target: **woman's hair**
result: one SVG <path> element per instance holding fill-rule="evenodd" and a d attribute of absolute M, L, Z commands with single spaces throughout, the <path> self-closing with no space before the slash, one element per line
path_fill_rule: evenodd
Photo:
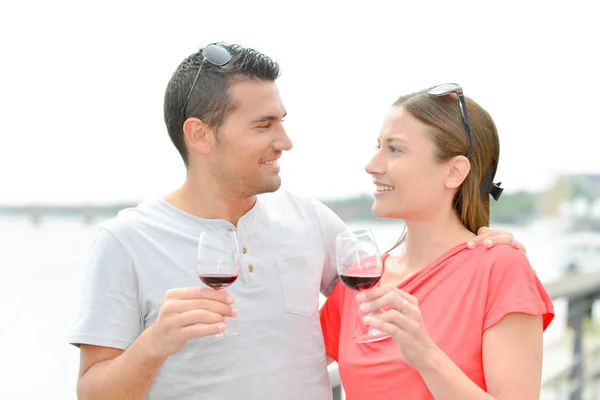
<path fill-rule="evenodd" d="M 456 212 L 464 226 L 475 234 L 481 226 L 489 226 L 490 218 L 490 200 L 489 189 L 480 189 L 485 178 L 484 186 L 488 187 L 493 179 L 499 159 L 499 140 L 496 127 L 490 115 L 478 104 L 465 96 L 472 135 L 470 155 L 470 171 L 458 189 L 453 204 Z M 399 97 L 391 107 L 402 107 L 413 116 L 429 127 L 429 136 L 435 146 L 434 155 L 435 160 L 442 163 L 460 155 L 467 155 L 469 149 L 468 140 L 457 96 L 453 94 L 442 96 L 431 96 L 425 90 Z M 406 240 L 406 230 L 392 248 L 396 248 Z"/>

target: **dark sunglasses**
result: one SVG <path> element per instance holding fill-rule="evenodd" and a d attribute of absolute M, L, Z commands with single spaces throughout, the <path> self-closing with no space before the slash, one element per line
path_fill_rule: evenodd
<path fill-rule="evenodd" d="M 232 56 L 226 48 L 216 44 L 210 44 L 205 47 L 203 51 L 203 59 L 201 63 L 192 85 L 189 92 L 187 96 L 182 110 L 185 118 L 186 112 L 186 107 L 196 85 L 198 79 L 200 75 L 204 62 L 207 61 L 214 65 L 218 66 L 222 66 L 226 64 L 231 60 Z"/>
<path fill-rule="evenodd" d="M 464 98 L 463 90 L 461 86 L 455 83 L 447 83 L 432 87 L 427 90 L 428 94 L 432 96 L 444 96 L 449 94 L 454 93 L 458 96 L 459 104 L 467 137 L 468 143 L 468 149 L 467 158 L 470 156 L 471 152 L 472 135 L 467 111 L 466 102 Z"/>
<path fill-rule="evenodd" d="M 454 93 L 457 95 L 468 142 L 468 148 L 467 159 L 471 155 L 472 137 L 470 124 L 467 111 L 466 103 L 462 87 L 455 83 L 447 83 L 432 87 L 427 90 L 427 93 L 432 96 L 442 96 Z M 502 193 L 504 188 L 500 188 L 501 182 L 495 183 L 493 181 L 497 167 L 496 163 L 492 163 L 488 169 L 480 185 L 480 193 L 489 193 L 497 201 Z"/>

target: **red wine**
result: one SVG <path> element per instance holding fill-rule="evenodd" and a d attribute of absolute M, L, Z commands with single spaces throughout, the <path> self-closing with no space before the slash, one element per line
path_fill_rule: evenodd
<path fill-rule="evenodd" d="M 209 274 L 207 275 L 200 275 L 200 280 L 207 285 L 212 288 L 218 290 L 222 289 L 230 285 L 237 279 L 238 275 L 226 274 Z"/>
<path fill-rule="evenodd" d="M 380 279 L 382 275 L 343 275 L 343 273 L 340 277 L 343 283 L 348 287 L 354 290 L 364 290 L 369 289 L 376 285 Z"/>

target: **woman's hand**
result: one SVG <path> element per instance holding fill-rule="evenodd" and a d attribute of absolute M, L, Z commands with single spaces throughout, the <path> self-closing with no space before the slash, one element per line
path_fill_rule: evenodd
<path fill-rule="evenodd" d="M 385 285 L 360 292 L 356 298 L 361 303 L 360 308 L 363 312 L 376 312 L 381 309 L 381 313 L 364 316 L 364 323 L 391 335 L 399 346 L 407 363 L 418 369 L 430 360 L 438 349 L 427 333 L 419 307 L 418 301 L 415 297 L 392 286 Z"/>

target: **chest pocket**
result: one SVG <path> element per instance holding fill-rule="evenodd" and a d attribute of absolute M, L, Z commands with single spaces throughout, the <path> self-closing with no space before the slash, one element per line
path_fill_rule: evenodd
<path fill-rule="evenodd" d="M 310 262 L 310 254 L 279 258 L 276 260 L 280 283 L 284 299 L 286 312 L 306 317 L 309 317 L 318 311 L 321 274 L 319 269 Z"/>

